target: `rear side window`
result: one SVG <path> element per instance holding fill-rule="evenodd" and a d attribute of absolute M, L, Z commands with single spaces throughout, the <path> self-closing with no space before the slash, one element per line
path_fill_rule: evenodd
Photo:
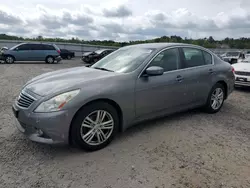
<path fill-rule="evenodd" d="M 188 68 L 192 67 L 201 66 L 206 64 L 204 60 L 203 54 L 202 50 L 197 49 L 193 48 L 182 48 L 184 56 L 184 68 Z"/>
<path fill-rule="evenodd" d="M 212 55 L 209 53 L 205 51 L 202 51 L 203 53 L 204 58 L 206 66 L 207 65 L 212 64 Z"/>
<path fill-rule="evenodd" d="M 30 44 L 30 49 L 33 50 L 43 50 L 43 45 L 39 44 Z"/>
<path fill-rule="evenodd" d="M 55 50 L 54 46 L 50 45 L 44 45 L 44 50 Z"/>

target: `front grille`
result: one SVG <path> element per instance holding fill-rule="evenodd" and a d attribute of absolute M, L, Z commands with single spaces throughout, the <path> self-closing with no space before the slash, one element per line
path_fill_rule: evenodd
<path fill-rule="evenodd" d="M 237 75 L 250 76 L 250 72 L 236 71 L 235 72 L 236 76 Z"/>
<path fill-rule="evenodd" d="M 17 100 L 17 105 L 24 108 L 29 108 L 30 106 L 34 101 L 34 99 L 27 95 L 22 92 L 21 92 Z"/>

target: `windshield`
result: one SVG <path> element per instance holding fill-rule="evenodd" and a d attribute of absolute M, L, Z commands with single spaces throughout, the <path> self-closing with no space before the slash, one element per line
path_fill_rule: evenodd
<path fill-rule="evenodd" d="M 95 52 L 96 54 L 100 54 L 106 50 L 96 50 Z"/>
<path fill-rule="evenodd" d="M 155 50 L 153 49 L 137 47 L 131 47 L 129 48 L 122 48 L 112 53 L 99 61 L 90 67 L 97 68 L 102 68 L 110 70 L 116 72 L 125 73 L 133 71 L 140 66 L 143 61 L 151 54 Z"/>
<path fill-rule="evenodd" d="M 238 56 L 239 54 L 239 52 L 227 52 L 226 56 Z"/>
<path fill-rule="evenodd" d="M 17 47 L 21 45 L 22 44 L 18 44 L 10 48 L 10 50 L 13 50 Z"/>

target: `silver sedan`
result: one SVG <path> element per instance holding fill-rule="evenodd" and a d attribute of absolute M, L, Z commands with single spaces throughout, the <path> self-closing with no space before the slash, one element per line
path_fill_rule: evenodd
<path fill-rule="evenodd" d="M 224 101 L 234 89 L 234 74 L 231 65 L 223 61 L 212 52 L 204 48 L 197 46 L 185 44 L 171 43 L 153 43 L 151 44 L 142 44 L 129 46 L 121 48 L 102 59 L 90 67 L 79 67 L 61 70 L 40 75 L 34 78 L 24 85 L 19 95 L 13 105 L 13 112 L 18 121 L 17 128 L 33 141 L 50 144 L 61 143 L 69 143 L 74 144 L 86 150 L 97 150 L 102 148 L 109 144 L 114 138 L 118 131 L 123 131 L 134 124 L 146 120 L 177 112 L 199 107 L 203 107 L 208 113 L 215 113 L 219 111 L 222 106 Z"/>

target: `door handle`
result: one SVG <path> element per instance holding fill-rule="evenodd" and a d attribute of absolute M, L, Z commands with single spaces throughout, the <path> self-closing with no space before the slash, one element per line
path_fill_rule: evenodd
<path fill-rule="evenodd" d="M 179 74 L 176 78 L 176 81 L 181 82 L 183 79 L 184 78 L 180 75 Z"/>
<path fill-rule="evenodd" d="M 214 73 L 213 69 L 209 69 L 209 73 L 212 74 Z"/>

